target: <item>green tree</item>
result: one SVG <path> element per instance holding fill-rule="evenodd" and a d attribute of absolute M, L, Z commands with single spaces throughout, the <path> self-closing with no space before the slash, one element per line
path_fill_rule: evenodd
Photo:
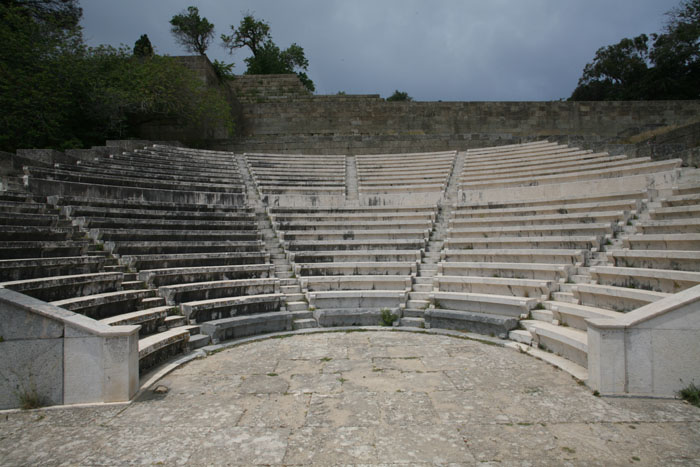
<path fill-rule="evenodd" d="M 586 65 L 577 87 L 572 94 L 570 100 L 625 100 L 680 99 L 700 99 L 700 0 L 683 0 L 680 5 L 666 14 L 669 18 L 661 34 L 642 34 L 634 38 L 624 38 L 617 44 L 600 48 L 596 53 L 593 62 Z"/>
<path fill-rule="evenodd" d="M 143 34 L 135 43 L 133 50 L 133 55 L 140 57 L 153 57 L 154 53 L 154 50 L 150 41 L 147 34 Z"/>
<path fill-rule="evenodd" d="M 223 95 L 214 87 L 209 87 L 175 58 L 158 56 L 145 60 L 133 56 L 131 49 L 106 47 L 88 48 L 83 43 L 78 21 L 66 20 L 65 12 L 59 9 L 58 20 L 52 20 L 43 1 L 38 12 L 33 11 L 26 1 L 22 4 L 2 2 L 0 8 L 0 85 L 0 150 L 13 151 L 19 148 L 40 147 L 62 149 L 103 144 L 105 139 L 138 136 L 139 125 L 155 120 L 164 120 L 180 123 L 197 129 L 224 128 L 231 132 L 233 128 L 231 109 Z M 55 1 L 58 6 L 65 2 Z"/>
<path fill-rule="evenodd" d="M 214 26 L 205 18 L 200 17 L 198 8 L 190 5 L 187 10 L 173 16 L 170 21 L 171 27 L 171 32 L 178 43 L 184 47 L 187 51 L 204 55 L 214 35 Z"/>
<path fill-rule="evenodd" d="M 411 101 L 414 99 L 410 96 L 409 96 L 407 92 L 400 92 L 402 91 L 395 90 L 395 92 L 390 96 L 386 98 L 386 101 L 391 102 L 397 102 L 401 101 L 406 102 Z"/>
<path fill-rule="evenodd" d="M 316 89 L 313 82 L 306 73 L 309 63 L 303 48 L 295 42 L 283 51 L 273 42 L 271 38 L 269 25 L 263 21 L 256 20 L 253 16 L 248 14 L 241 21 L 237 29 L 231 24 L 232 34 L 228 36 L 222 33 L 221 38 L 224 46 L 231 53 L 238 49 L 247 47 L 253 55 L 244 59 L 247 66 L 246 74 L 288 74 L 295 73 L 306 88 L 312 92 Z"/>
<path fill-rule="evenodd" d="M 263 21 L 256 20 L 251 14 L 247 14 L 241 21 L 237 29 L 231 24 L 232 34 L 230 35 L 221 34 L 223 46 L 228 49 L 231 54 L 237 49 L 248 47 L 255 57 L 258 55 L 259 51 L 267 42 L 271 41 L 270 28 L 268 24 Z"/>

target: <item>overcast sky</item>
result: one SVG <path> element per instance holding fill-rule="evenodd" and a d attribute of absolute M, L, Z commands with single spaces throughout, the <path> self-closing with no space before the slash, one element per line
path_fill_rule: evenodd
<path fill-rule="evenodd" d="M 230 25 L 237 25 L 246 11 L 269 23 L 274 42 L 283 49 L 295 42 L 304 48 L 310 63 L 308 74 L 315 84 L 317 94 L 332 94 L 343 91 L 349 94 L 378 94 L 385 98 L 397 88 L 422 101 L 489 101 L 556 100 L 570 96 L 586 63 L 591 61 L 598 48 L 638 34 L 658 32 L 665 22 L 664 13 L 679 4 L 679 0 L 292 0 L 82 0 L 84 35 L 89 44 L 133 45 L 140 35 L 146 33 L 159 54 L 185 55 L 170 33 L 169 18 L 191 5 L 197 6 L 201 14 L 215 25 L 216 39 L 207 52 L 209 58 L 235 63 L 234 73 L 245 72 L 244 51 L 229 55 L 220 45 L 219 34 L 231 32 Z"/>

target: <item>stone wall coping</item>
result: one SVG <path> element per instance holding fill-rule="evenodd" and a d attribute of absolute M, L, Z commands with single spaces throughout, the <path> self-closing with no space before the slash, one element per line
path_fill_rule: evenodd
<path fill-rule="evenodd" d="M 66 326 L 80 330 L 96 336 L 105 337 L 109 337 L 130 336 L 138 333 L 140 326 L 136 325 L 116 326 L 110 326 L 99 322 L 90 318 L 50 304 L 26 295 L 8 289 L 0 288 L 0 302 L 9 303 L 17 307 L 61 323 Z"/>
<path fill-rule="evenodd" d="M 645 322 L 671 312 L 675 310 L 694 303 L 700 303 L 700 285 L 699 285 L 678 293 L 641 307 L 633 311 L 623 314 L 617 319 L 587 319 L 586 321 L 589 326 L 601 329 L 622 329 L 635 327 Z"/>

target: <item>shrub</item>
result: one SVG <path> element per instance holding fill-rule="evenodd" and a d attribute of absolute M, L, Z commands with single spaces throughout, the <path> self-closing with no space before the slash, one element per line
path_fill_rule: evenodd
<path fill-rule="evenodd" d="M 393 326 L 393 324 L 398 318 L 397 314 L 392 313 L 390 309 L 386 308 L 385 308 L 381 310 L 381 325 L 384 326 Z"/>

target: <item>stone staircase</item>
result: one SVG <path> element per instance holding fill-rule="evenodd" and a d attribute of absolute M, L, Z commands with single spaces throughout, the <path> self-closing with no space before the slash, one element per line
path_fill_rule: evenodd
<path fill-rule="evenodd" d="M 464 155 L 457 152 L 454 165 L 449 177 L 444 197 L 438 205 L 437 215 L 417 274 L 414 280 L 412 289 L 409 293 L 407 304 L 404 315 L 400 321 L 401 326 L 424 328 L 425 324 L 423 316 L 424 310 L 430 306 L 430 295 L 433 290 L 433 280 L 437 273 L 437 265 L 440 261 L 443 244 L 449 223 L 453 204 L 457 199 L 459 178 L 464 164 Z"/>
<path fill-rule="evenodd" d="M 270 258 L 275 270 L 275 274 L 280 280 L 280 289 L 283 294 L 286 311 L 294 312 L 293 329 L 318 328 L 317 322 L 313 317 L 313 313 L 308 309 L 308 305 L 298 280 L 294 275 L 293 270 L 267 213 L 266 208 L 257 190 L 249 168 L 243 155 L 239 154 L 236 158 L 240 172 L 245 183 L 248 205 L 254 208 L 257 222 L 265 243 L 265 250 L 270 253 Z"/>
<path fill-rule="evenodd" d="M 349 205 L 355 205 L 359 204 L 358 178 L 357 171 L 356 158 L 353 154 L 346 156 L 346 170 L 345 174 L 346 178 L 346 203 Z"/>

